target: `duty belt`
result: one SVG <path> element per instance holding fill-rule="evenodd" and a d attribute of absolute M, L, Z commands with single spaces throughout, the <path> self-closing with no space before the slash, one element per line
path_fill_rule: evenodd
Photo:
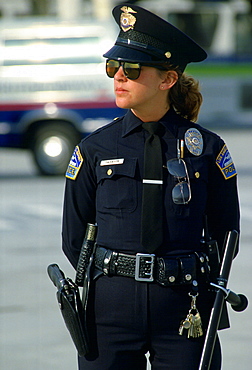
<path fill-rule="evenodd" d="M 210 268 L 206 254 L 201 252 L 193 252 L 186 254 L 171 256 L 158 257 L 154 254 L 150 254 L 138 253 L 134 255 L 122 253 L 99 246 L 97 246 L 95 254 L 95 267 L 106 275 L 111 276 L 116 275 L 129 277 L 133 278 L 137 281 L 147 282 L 151 282 L 155 281 L 162 285 L 168 285 L 189 284 L 198 278 L 199 273 L 208 280 L 208 276 Z"/>

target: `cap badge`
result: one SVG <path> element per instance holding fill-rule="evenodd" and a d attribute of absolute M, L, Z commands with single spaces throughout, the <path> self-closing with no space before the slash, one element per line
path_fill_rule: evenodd
<path fill-rule="evenodd" d="M 201 133 L 195 128 L 191 128 L 187 130 L 185 134 L 185 142 L 186 146 L 190 153 L 191 153 L 196 156 L 198 156 L 202 154 L 203 148 L 203 139 Z"/>
<path fill-rule="evenodd" d="M 120 9 L 124 12 L 121 15 L 120 21 L 121 27 L 124 32 L 126 32 L 131 29 L 133 29 L 136 21 L 136 17 L 129 13 L 138 13 L 131 8 L 126 6 L 124 6 Z"/>

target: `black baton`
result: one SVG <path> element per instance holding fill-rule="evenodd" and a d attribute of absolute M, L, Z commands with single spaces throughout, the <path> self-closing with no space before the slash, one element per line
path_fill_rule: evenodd
<path fill-rule="evenodd" d="M 78 286 L 83 287 L 84 283 L 85 275 L 89 265 L 92 254 L 94 250 L 94 247 L 96 239 L 97 229 L 97 225 L 88 223 L 86 229 L 86 231 L 81 250 L 77 266 L 75 282 Z"/>
<path fill-rule="evenodd" d="M 210 318 L 205 340 L 201 359 L 200 363 L 199 370 L 209 370 L 210 368 L 215 343 L 221 315 L 225 298 L 229 302 L 234 310 L 238 311 L 242 311 L 246 309 L 248 302 L 247 298 L 243 295 L 239 294 L 239 295 L 226 289 L 227 284 L 231 267 L 237 244 L 239 233 L 235 230 L 234 230 L 227 233 L 224 245 L 224 256 L 222 262 L 219 279 L 217 279 L 217 284 L 212 283 L 210 284 L 218 289 L 216 295 Z"/>

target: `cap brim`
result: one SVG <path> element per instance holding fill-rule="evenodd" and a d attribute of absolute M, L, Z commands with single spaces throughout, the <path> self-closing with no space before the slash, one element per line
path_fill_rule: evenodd
<path fill-rule="evenodd" d="M 118 60 L 122 60 L 130 62 L 141 63 L 142 62 L 154 63 L 153 57 L 144 52 L 131 48 L 123 47 L 125 46 L 114 45 L 110 50 L 103 55 L 106 58 Z"/>

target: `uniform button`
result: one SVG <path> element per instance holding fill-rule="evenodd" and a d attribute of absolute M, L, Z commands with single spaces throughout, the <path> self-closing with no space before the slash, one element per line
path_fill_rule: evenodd
<path fill-rule="evenodd" d="M 190 281 L 192 278 L 191 274 L 186 274 L 185 277 L 186 281 Z"/>
<path fill-rule="evenodd" d="M 200 177 L 200 173 L 199 172 L 195 172 L 195 177 L 198 178 Z"/>
<path fill-rule="evenodd" d="M 112 175 L 113 172 L 112 169 L 108 169 L 107 172 L 108 177 L 109 176 Z"/>
<path fill-rule="evenodd" d="M 173 283 L 175 281 L 175 277 L 174 276 L 170 276 L 169 278 L 169 282 Z"/>

